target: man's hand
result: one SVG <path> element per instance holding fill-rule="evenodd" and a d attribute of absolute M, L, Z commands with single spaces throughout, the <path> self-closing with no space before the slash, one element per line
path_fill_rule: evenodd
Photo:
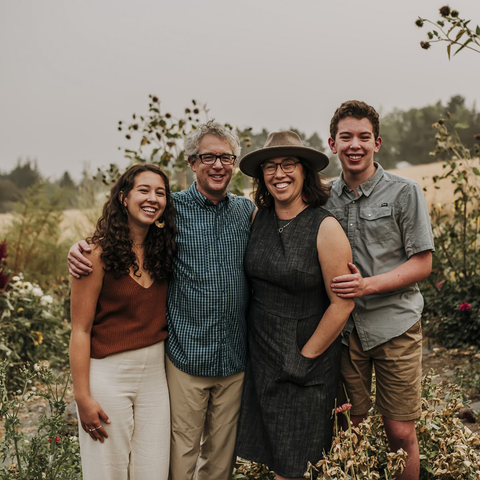
<path fill-rule="evenodd" d="M 67 260 L 69 272 L 73 277 L 77 278 L 88 275 L 92 272 L 92 263 L 81 253 L 86 252 L 91 252 L 91 247 L 86 241 L 82 240 L 83 241 L 78 242 L 71 247 L 68 254 Z"/>
<path fill-rule="evenodd" d="M 364 279 L 356 266 L 352 262 L 347 264 L 352 274 L 343 275 L 333 278 L 331 287 L 333 292 L 342 298 L 360 298 L 367 294 L 367 279 Z"/>

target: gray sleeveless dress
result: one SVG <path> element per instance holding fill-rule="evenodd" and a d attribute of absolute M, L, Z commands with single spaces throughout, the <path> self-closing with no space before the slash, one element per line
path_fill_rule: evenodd
<path fill-rule="evenodd" d="M 329 304 L 318 259 L 316 241 L 320 223 L 330 214 L 322 208 L 308 208 L 301 213 L 280 234 L 277 229 L 288 222 L 276 219 L 272 211 L 260 210 L 256 215 L 245 257 L 246 274 L 251 283 L 252 297 L 247 317 L 249 349 L 237 440 L 237 453 L 240 457 L 265 464 L 279 475 L 290 477 L 301 477 L 306 470 L 308 461 L 316 463 L 329 448 L 332 436 L 333 421 L 332 417 L 340 370 L 341 343 L 339 336 L 323 355 L 315 359 L 304 358 L 299 352 L 315 330 Z"/>

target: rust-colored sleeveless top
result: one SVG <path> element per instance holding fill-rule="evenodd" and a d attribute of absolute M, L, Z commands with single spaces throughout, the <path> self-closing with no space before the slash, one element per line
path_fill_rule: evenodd
<path fill-rule="evenodd" d="M 105 272 L 102 289 L 98 299 L 95 317 L 91 333 L 91 358 L 100 359 L 115 353 L 146 347 L 164 340 L 168 334 L 166 330 L 166 301 L 168 285 L 167 280 L 160 283 L 156 281 L 148 288 L 144 288 L 129 275 L 125 275 L 116 280 L 112 272 Z"/>

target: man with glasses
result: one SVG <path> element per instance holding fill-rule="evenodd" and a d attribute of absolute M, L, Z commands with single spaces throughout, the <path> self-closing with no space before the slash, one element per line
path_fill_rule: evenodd
<path fill-rule="evenodd" d="M 240 149 L 239 138 L 226 128 L 212 120 L 198 127 L 186 137 L 184 145 L 189 164 L 197 179 L 188 190 L 172 194 L 175 203 L 178 252 L 168 293 L 167 310 L 168 331 L 166 368 L 170 394 L 172 431 L 170 473 L 170 480 L 226 480 L 230 480 L 234 465 L 234 450 L 246 359 L 246 326 L 245 317 L 248 299 L 248 286 L 243 269 L 243 259 L 250 232 L 250 220 L 255 207 L 250 200 L 230 194 L 227 190 Z M 89 248 L 85 241 L 73 246 L 69 254 L 69 270 L 75 277 L 91 270 L 80 266 L 89 262 L 80 252 Z"/>
<path fill-rule="evenodd" d="M 230 480 L 234 464 L 234 451 L 238 418 L 246 359 L 246 329 L 245 316 L 248 299 L 248 286 L 243 270 L 243 259 L 250 232 L 250 219 L 254 209 L 253 203 L 246 198 L 233 196 L 227 190 L 240 149 L 239 139 L 227 129 L 210 120 L 187 136 L 184 145 L 188 161 L 197 179 L 188 190 L 174 194 L 176 211 L 178 254 L 169 290 L 167 315 L 169 331 L 167 346 L 167 374 L 171 398 L 172 427 L 171 462 L 171 480 L 184 480 L 192 478 L 197 467 L 197 480 Z"/>

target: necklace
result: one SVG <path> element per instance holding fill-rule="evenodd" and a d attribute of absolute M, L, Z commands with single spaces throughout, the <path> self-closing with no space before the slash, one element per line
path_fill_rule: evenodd
<path fill-rule="evenodd" d="M 284 225 L 283 226 L 278 228 L 277 230 L 279 234 L 283 233 L 284 230 L 296 219 L 298 215 L 304 211 L 307 206 L 305 206 L 300 212 L 291 219 Z M 278 222 L 279 220 L 274 211 L 274 214 L 278 224 Z"/>

